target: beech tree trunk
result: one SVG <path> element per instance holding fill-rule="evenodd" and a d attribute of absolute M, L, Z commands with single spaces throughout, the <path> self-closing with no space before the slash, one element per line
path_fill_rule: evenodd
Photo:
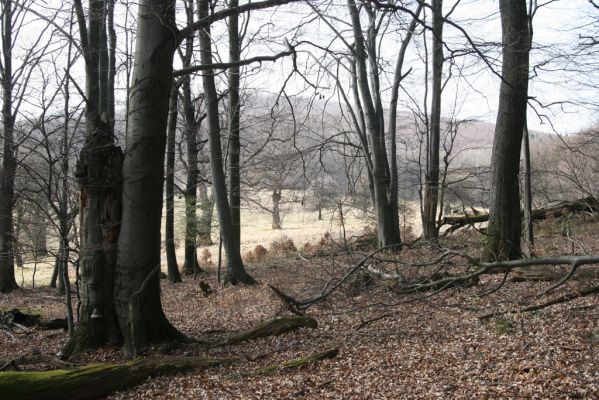
<path fill-rule="evenodd" d="M 213 196 L 209 196 L 208 191 L 208 185 L 203 177 L 198 183 L 200 207 L 201 211 L 200 217 L 198 221 L 198 237 L 197 235 L 198 245 L 212 245 L 213 243 L 211 235 L 212 223 L 214 204 Z"/>
<path fill-rule="evenodd" d="M 182 83 L 182 103 L 184 122 L 184 135 L 186 143 L 187 157 L 187 173 L 186 186 L 184 195 L 185 201 L 185 217 L 186 221 L 185 238 L 185 260 L 183 269 L 185 273 L 189 274 L 201 271 L 197 259 L 197 245 L 196 243 L 198 222 L 197 217 L 197 187 L 199 174 L 198 167 L 198 148 L 197 137 L 199 125 L 199 121 L 192 102 L 191 89 L 191 81 L 189 76 L 184 76 Z M 194 35 L 190 34 L 185 40 L 185 49 L 182 59 L 183 68 L 190 68 L 193 54 Z M 185 1 L 185 6 L 188 26 L 193 22 L 193 0 Z"/>
<path fill-rule="evenodd" d="M 161 307 L 159 274 L 153 272 L 160 269 L 161 216 L 162 212 L 164 162 L 167 121 L 172 82 L 172 64 L 174 52 L 177 46 L 175 16 L 175 1 L 144 0 L 139 2 L 135 58 L 132 85 L 129 96 L 130 104 L 127 145 L 123 167 L 123 198 L 122 221 L 118 244 L 115 285 L 115 303 L 120 327 L 125 343 L 125 352 L 136 354 L 151 342 L 185 339 L 167 320 Z M 136 311 L 136 315 L 131 315 L 130 310 Z M 131 304 L 135 293 L 135 304 Z"/>
<path fill-rule="evenodd" d="M 440 133 L 441 100 L 443 67 L 444 59 L 442 37 L 443 39 L 443 27 L 442 0 L 432 0 L 432 20 L 433 29 L 432 45 L 433 49 L 432 60 L 432 95 L 430 121 L 429 137 L 427 149 L 427 160 L 426 167 L 423 206 L 423 236 L 425 240 L 435 240 L 438 238 L 439 228 L 437 225 L 437 215 L 439 191 L 439 167 Z"/>
<path fill-rule="evenodd" d="M 227 275 L 226 280 L 232 284 L 242 283 L 247 284 L 252 284 L 256 281 L 246 272 L 241 258 L 239 242 L 235 239 L 232 216 L 227 194 L 220 134 L 220 126 L 218 104 L 218 98 L 215 85 L 213 70 L 207 69 L 202 76 L 207 115 L 210 163 L 213 181 L 213 190 L 217 207 L 221 233 L 227 259 Z M 207 66 L 212 64 L 212 56 L 210 30 L 208 26 L 200 31 L 200 55 L 201 63 Z M 198 12 L 200 20 L 209 16 L 209 0 L 198 0 Z"/>
<path fill-rule="evenodd" d="M 122 151 L 114 142 L 112 106 L 110 102 L 113 97 L 107 93 L 115 90 L 109 77 L 110 69 L 103 65 L 112 57 L 104 53 L 108 51 L 106 32 L 107 5 L 105 0 L 89 0 L 89 25 L 86 27 L 85 17 L 81 0 L 76 0 L 75 4 L 86 68 L 86 139 L 77 162 L 75 175 L 79 183 L 80 191 L 80 289 L 81 305 L 78 323 L 73 336 L 62 351 L 68 356 L 107 344 L 120 343 L 121 337 L 113 301 L 115 268 L 119 227 L 121 221 L 122 183 Z"/>
<path fill-rule="evenodd" d="M 14 134 L 13 95 L 12 44 L 13 14 L 11 1 L 5 1 L 2 5 L 1 33 L 2 37 L 2 74 L 1 79 L 3 104 L 2 109 L 3 144 L 2 169 L 0 175 L 0 293 L 7 293 L 18 288 L 15 277 L 14 264 L 14 231 L 13 218 L 14 196 L 14 183 L 16 171 L 16 148 Z"/>
<path fill-rule="evenodd" d="M 228 70 L 228 89 L 229 111 L 229 136 L 228 140 L 229 180 L 228 185 L 234 240 L 240 244 L 240 131 L 240 67 L 234 66 Z M 234 63 L 240 61 L 241 43 L 238 22 L 239 18 L 237 14 L 233 13 L 229 18 L 228 36 L 229 38 L 229 62 Z M 239 6 L 239 0 L 229 0 L 229 7 L 233 9 Z"/>
<path fill-rule="evenodd" d="M 397 190 L 397 185 L 393 185 L 393 174 L 391 170 L 387 153 L 383 112 L 376 60 L 376 30 L 370 25 L 368 32 L 368 46 L 366 46 L 358 9 L 354 0 L 347 1 L 354 37 L 354 59 L 359 97 L 359 101 L 364 112 L 365 127 L 370 145 L 374 202 L 377 223 L 378 239 L 379 248 L 401 244 L 397 206 L 397 193 L 392 192 Z M 370 14 L 370 20 L 373 25 L 376 19 Z M 372 9 L 368 7 L 367 12 L 374 13 Z M 395 153 L 390 156 L 395 157 Z"/>
<path fill-rule="evenodd" d="M 520 258 L 521 254 L 521 219 L 519 191 L 519 170 L 522 138 L 526 117 L 530 42 L 526 0 L 499 0 L 501 14 L 503 58 L 499 105 L 492 152 L 491 171 L 490 214 L 486 251 L 485 258 L 499 260 Z"/>
<path fill-rule="evenodd" d="M 165 181 L 166 191 L 166 210 L 165 233 L 165 245 L 167 264 L 168 277 L 171 283 L 177 283 L 182 281 L 177 262 L 175 247 L 174 222 L 174 175 L 175 153 L 175 140 L 177 124 L 177 104 L 178 90 L 173 88 L 170 96 L 168 128 L 167 135 L 166 177 Z"/>

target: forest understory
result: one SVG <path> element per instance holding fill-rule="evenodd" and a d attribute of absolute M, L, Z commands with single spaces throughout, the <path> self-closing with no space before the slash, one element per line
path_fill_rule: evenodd
<path fill-rule="evenodd" d="M 367 269 L 359 269 L 329 296 L 308 308 L 305 313 L 319 322 L 317 328 L 305 328 L 281 335 L 227 345 L 228 338 L 263 321 L 292 314 L 267 283 L 298 300 L 317 297 L 327 284 L 341 277 L 368 254 L 368 249 L 346 253 L 325 244 L 312 254 L 292 252 L 287 258 L 270 258 L 250 265 L 249 270 L 260 284 L 252 287 L 223 287 L 216 285 L 214 269 L 196 277 L 188 276 L 179 285 L 162 280 L 162 301 L 167 318 L 185 334 L 197 340 L 193 343 L 161 345 L 148 349 L 146 356 L 201 356 L 229 361 L 219 366 L 149 378 L 139 385 L 110 395 L 110 399 L 300 399 L 305 399 L 498 398 L 599 398 L 599 343 L 598 302 L 595 294 L 530 312 L 510 312 L 599 285 L 597 266 L 584 266 L 565 284 L 548 294 L 539 295 L 556 282 L 537 280 L 538 273 L 523 274 L 533 280 L 515 281 L 513 273 L 500 288 L 486 295 L 503 281 L 503 274 L 485 275 L 471 285 L 440 291 L 418 291 L 411 294 L 397 294 L 403 282 L 368 275 Z M 563 222 L 552 220 L 537 224 L 536 256 L 550 256 L 599 253 L 598 222 L 578 219 L 569 222 L 569 236 L 562 235 Z M 0 330 L 0 367 L 21 356 L 40 354 L 57 355 L 68 338 L 67 332 L 37 328 Z M 436 258 L 440 251 L 428 246 L 415 245 L 396 255 L 387 254 L 367 265 L 379 271 L 385 267 L 406 281 L 421 278 L 441 270 L 456 273 L 462 272 L 468 267 L 466 260 L 455 257 L 427 267 L 417 267 L 413 264 Z M 43 314 L 43 319 L 64 318 L 66 308 L 54 288 L 19 290 L 8 295 L 0 294 L 0 311 L 15 308 Z M 481 252 L 483 236 L 474 230 L 457 232 L 439 244 L 475 257 Z M 120 348 L 112 347 L 91 352 L 69 361 L 76 365 L 125 361 Z M 338 349 L 336 355 L 297 367 L 283 362 Z M 568 272 L 567 268 L 540 266 L 533 271 L 553 271 L 557 279 Z M 57 367 L 41 364 L 19 366 L 20 370 L 43 370 Z M 210 284 L 215 293 L 205 296 L 199 281 Z M 482 320 L 484 314 L 504 311 L 509 313 Z M 401 266 L 390 262 L 389 258 L 397 258 L 408 264 Z"/>

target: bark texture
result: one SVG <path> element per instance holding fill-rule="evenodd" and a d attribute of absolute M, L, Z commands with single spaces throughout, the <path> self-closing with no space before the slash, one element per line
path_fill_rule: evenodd
<path fill-rule="evenodd" d="M 14 183 L 16 171 L 16 147 L 14 135 L 13 95 L 12 42 L 13 16 L 12 1 L 3 2 L 2 9 L 1 31 L 2 37 L 2 75 L 1 79 L 2 93 L 2 124 L 3 130 L 2 167 L 0 173 L 0 293 L 6 293 L 18 288 L 15 278 L 14 263 L 14 247 L 15 242 L 13 220 L 14 192 Z"/>
<path fill-rule="evenodd" d="M 121 220 L 122 150 L 114 144 L 112 95 L 107 93 L 115 90 L 109 76 L 108 60 L 112 58 L 107 53 L 108 49 L 106 31 L 107 5 L 105 0 L 89 0 L 89 21 L 87 25 L 81 1 L 77 0 L 75 4 L 86 68 L 86 139 L 77 162 L 75 174 L 80 188 L 80 290 L 81 304 L 80 315 L 75 332 L 63 351 L 66 355 L 71 355 L 109 343 L 118 343 L 121 337 L 113 301 L 114 273 L 119 226 Z"/>
<path fill-rule="evenodd" d="M 369 6 L 364 8 L 368 14 L 370 23 L 366 40 L 363 33 L 359 12 L 354 0 L 347 1 L 354 37 L 354 58 L 357 90 L 355 94 L 356 100 L 363 112 L 364 126 L 371 149 L 364 154 L 370 154 L 370 166 L 373 188 L 374 207 L 376 215 L 379 247 L 393 246 L 401 244 L 397 206 L 397 186 L 394 182 L 395 177 L 389 163 L 389 157 L 395 158 L 397 154 L 387 154 L 385 131 L 379 79 L 379 71 L 376 62 L 376 24 L 375 11 Z"/>
<path fill-rule="evenodd" d="M 500 90 L 499 105 L 492 152 L 491 173 L 490 215 L 485 259 L 513 259 L 521 257 L 521 219 L 518 175 L 519 171 L 522 137 L 526 117 L 530 44 L 526 0 L 499 0 L 502 25 L 502 45 L 503 51 L 502 80 Z"/>
<path fill-rule="evenodd" d="M 162 309 L 160 297 L 159 274 L 152 272 L 160 268 L 161 217 L 162 211 L 164 162 L 167 120 L 172 81 L 172 60 L 177 43 L 174 34 L 175 30 L 175 1 L 144 0 L 139 2 L 134 71 L 129 98 L 130 104 L 126 154 L 123 167 L 123 203 L 122 220 L 118 246 L 115 287 L 115 301 L 120 328 L 125 340 L 125 351 L 136 354 L 150 343 L 181 339 L 182 335 L 168 322 Z M 130 313 L 130 302 L 134 294 L 138 294 L 135 301 L 140 306 L 133 325 Z"/>
<path fill-rule="evenodd" d="M 432 60 L 432 95 L 428 145 L 427 148 L 427 156 L 424 191 L 422 224 L 423 226 L 423 237 L 427 240 L 436 240 L 438 236 L 437 215 L 439 192 L 439 163 L 440 141 L 440 128 L 441 106 L 442 78 L 444 58 L 443 49 L 443 16 L 442 12 L 443 0 L 432 0 L 432 23 L 433 27 L 432 36 L 432 45 L 433 49 Z"/>
<path fill-rule="evenodd" d="M 177 283 L 182 281 L 177 262 L 175 245 L 174 222 L 174 175 L 175 153 L 175 140 L 177 124 L 177 101 L 178 91 L 173 88 L 170 98 L 168 127 L 167 136 L 166 177 L 165 181 L 166 197 L 165 243 L 168 277 L 171 283 Z"/>
<path fill-rule="evenodd" d="M 246 272 L 241 258 L 239 242 L 235 238 L 231 210 L 228 199 L 221 146 L 218 100 L 215 84 L 213 70 L 208 69 L 202 76 L 207 116 L 209 153 L 213 184 L 213 190 L 217 207 L 221 233 L 227 259 L 227 274 L 226 281 L 232 284 L 242 283 L 247 284 L 252 284 L 256 281 Z M 200 56 L 202 64 L 209 65 L 213 64 L 211 45 L 210 29 L 208 27 L 200 30 Z M 209 0 L 198 0 L 198 12 L 200 20 L 209 16 Z"/>
<path fill-rule="evenodd" d="M 43 372 L 5 372 L 0 375 L 0 392 L 4 400 L 47 400 L 54 399 L 91 400 L 105 397 L 117 390 L 125 389 L 142 382 L 150 377 L 166 373 L 172 373 L 201 368 L 205 368 L 222 364 L 223 360 L 216 360 L 199 357 L 165 357 L 157 358 L 140 359 L 124 364 L 98 364 L 72 369 L 55 370 Z"/>

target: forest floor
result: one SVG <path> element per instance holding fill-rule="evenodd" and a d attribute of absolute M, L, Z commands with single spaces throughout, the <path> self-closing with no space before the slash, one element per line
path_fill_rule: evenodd
<path fill-rule="evenodd" d="M 166 315 L 178 329 L 201 342 L 183 346 L 172 346 L 167 352 L 178 355 L 203 355 L 237 360 L 224 366 L 149 379 L 140 385 L 112 395 L 111 399 L 394 399 L 410 398 L 435 399 L 534 398 L 599 398 L 599 300 L 596 295 L 549 307 L 536 312 L 508 314 L 482 322 L 478 317 L 487 312 L 516 309 L 599 284 L 593 266 L 583 267 L 580 274 L 549 295 L 538 296 L 551 282 L 515 282 L 509 279 L 500 289 L 489 295 L 480 295 L 501 283 L 502 275 L 485 276 L 474 286 L 449 289 L 431 296 L 432 292 L 422 292 L 407 296 L 394 293 L 394 284 L 387 280 L 351 278 L 329 297 L 309 308 L 306 313 L 318 321 L 318 327 L 232 345 L 222 345 L 227 337 L 267 319 L 288 314 L 287 308 L 266 284 L 271 284 L 299 299 L 316 297 L 331 278 L 337 278 L 362 259 L 361 252 L 341 253 L 324 246 L 317 255 L 291 253 L 288 257 L 270 258 L 249 266 L 249 272 L 261 283 L 254 287 L 221 287 L 216 284 L 214 271 L 173 285 L 162 279 L 162 300 Z M 536 255 L 599 254 L 599 225 L 595 220 L 570 222 L 570 238 L 561 235 L 563 222 L 550 221 L 538 226 Z M 57 354 L 68 338 L 66 332 L 34 329 L 29 333 L 12 332 L 14 339 L 0 330 L 0 361 L 32 353 Z M 46 319 L 64 317 L 64 304 L 51 288 L 21 290 L 8 295 L 0 295 L 0 309 L 16 307 L 40 311 Z M 266 374 L 250 374 L 258 369 L 334 348 L 339 349 L 338 356 L 295 369 L 282 369 Z M 442 243 L 474 256 L 480 253 L 482 238 L 477 232 L 457 233 Z M 82 364 L 124 360 L 119 348 L 106 348 L 80 356 L 75 362 Z M 432 259 L 436 253 L 426 246 L 403 250 L 397 257 L 405 262 L 414 263 Z M 424 267 L 405 266 L 395 269 L 406 278 L 425 275 Z M 455 258 L 444 262 L 446 267 L 455 271 L 465 270 L 466 262 Z M 214 294 L 204 298 L 198 284 L 200 279 L 215 288 Z M 148 354 L 164 354 L 165 347 L 149 349 Z M 392 263 L 379 259 L 379 266 Z M 430 271 L 442 266 L 432 265 Z"/>

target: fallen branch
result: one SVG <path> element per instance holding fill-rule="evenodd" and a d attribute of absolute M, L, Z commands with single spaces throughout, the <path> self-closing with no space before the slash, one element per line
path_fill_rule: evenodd
<path fill-rule="evenodd" d="M 324 300 L 325 299 L 347 281 L 353 274 L 364 266 L 369 260 L 373 259 L 376 254 L 389 249 L 398 247 L 398 245 L 390 245 L 378 249 L 363 257 L 363 259 L 352 267 L 336 282 L 332 285 L 333 280 L 329 281 L 325 286 L 326 290 L 323 290 L 320 295 L 310 299 L 302 300 L 297 300 L 278 289 L 273 286 L 269 285 L 277 295 L 289 304 L 292 304 L 298 310 L 305 310 L 312 305 Z"/>
<path fill-rule="evenodd" d="M 293 369 L 313 363 L 322 360 L 327 359 L 331 359 L 337 356 L 339 352 L 339 350 L 335 348 L 327 351 L 310 355 L 306 357 L 298 358 L 294 359 L 278 364 L 262 368 L 257 369 L 251 372 L 243 373 L 239 374 L 242 376 L 249 376 L 264 375 L 276 372 L 282 370 L 286 370 Z M 232 378 L 238 375 L 230 375 L 231 379 Z"/>
<path fill-rule="evenodd" d="M 228 360 L 217 360 L 200 357 L 163 357 L 140 359 L 122 364 L 98 364 L 72 369 L 65 369 L 42 372 L 0 372 L 0 392 L 3 400 L 39 400 L 52 399 L 89 400 L 105 397 L 117 390 L 122 390 L 135 385 L 153 376 L 157 375 L 220 365 Z"/>
<path fill-rule="evenodd" d="M 295 316 L 278 318 L 266 321 L 259 324 L 244 332 L 239 333 L 227 339 L 224 344 L 230 345 L 233 344 L 237 344 L 241 342 L 271 336 L 277 336 L 303 327 L 312 328 L 317 328 L 317 321 L 311 317 L 305 316 Z"/>
<path fill-rule="evenodd" d="M 479 316 L 479 320 L 483 321 L 495 317 L 507 314 L 514 314 L 524 312 L 528 312 L 540 310 L 549 307 L 553 305 L 564 303 L 573 300 L 577 298 L 584 297 L 594 294 L 599 293 L 599 286 L 596 286 L 577 292 L 568 293 L 546 302 L 540 304 L 527 307 L 517 310 L 513 310 L 497 312 L 490 313 Z"/>
<path fill-rule="evenodd" d="M 55 356 L 42 354 L 34 354 L 32 355 L 24 355 L 9 361 L 0 363 L 0 371 L 14 371 L 18 370 L 20 366 L 25 365 L 39 364 L 43 363 L 50 364 L 57 368 L 67 368 L 72 367 L 72 364 L 61 360 Z"/>

